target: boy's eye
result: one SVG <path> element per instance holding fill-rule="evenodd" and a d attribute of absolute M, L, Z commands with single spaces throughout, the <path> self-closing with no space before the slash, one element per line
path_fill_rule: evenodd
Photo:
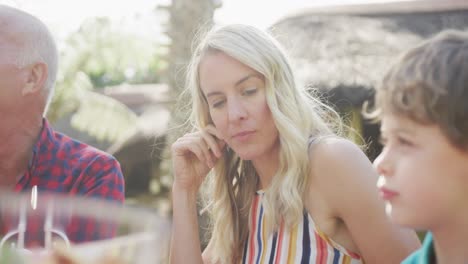
<path fill-rule="evenodd" d="M 380 136 L 378 141 L 381 145 L 385 147 L 388 143 L 389 144 L 396 146 L 404 146 L 402 147 L 412 146 L 414 145 L 413 142 L 405 138 L 400 136 L 392 137 L 390 141 L 387 137 Z"/>
<path fill-rule="evenodd" d="M 404 138 L 400 137 L 397 138 L 398 143 L 405 146 L 409 146 L 413 145 L 412 142 L 411 142 L 408 140 Z"/>

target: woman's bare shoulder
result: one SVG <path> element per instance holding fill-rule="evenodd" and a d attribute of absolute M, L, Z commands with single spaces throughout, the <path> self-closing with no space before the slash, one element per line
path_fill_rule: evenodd
<path fill-rule="evenodd" d="M 377 179 L 377 175 L 372 166 L 371 162 L 360 148 L 354 143 L 347 139 L 336 137 L 326 137 L 312 143 L 309 149 L 310 179 L 312 179 L 309 187 L 315 190 L 319 189 L 325 199 L 331 199 L 330 202 L 334 203 L 333 201 L 339 202 L 343 199 L 337 196 L 340 191 L 341 194 L 349 192 L 349 186 L 355 186 L 360 184 L 364 184 L 375 187 L 375 183 Z"/>
<path fill-rule="evenodd" d="M 309 160 L 311 165 L 311 169 L 321 171 L 332 171 L 343 167 L 354 166 L 357 161 L 359 165 L 370 165 L 370 161 L 361 149 L 353 142 L 347 139 L 336 137 L 330 137 L 317 138 L 316 140 L 312 141 L 309 147 Z"/>

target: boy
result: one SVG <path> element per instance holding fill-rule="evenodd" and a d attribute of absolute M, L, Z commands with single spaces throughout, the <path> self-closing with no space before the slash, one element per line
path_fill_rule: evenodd
<path fill-rule="evenodd" d="M 398 62 L 386 74 L 376 94 L 376 110 L 373 114 L 381 121 L 381 132 L 384 149 L 375 161 L 375 165 L 380 175 L 378 186 L 382 197 L 387 203 L 387 212 L 393 221 L 403 226 L 429 231 L 421 248 L 406 259 L 403 264 L 420 263 L 468 263 L 468 78 L 468 33 L 454 31 L 445 31 L 405 53 Z"/>

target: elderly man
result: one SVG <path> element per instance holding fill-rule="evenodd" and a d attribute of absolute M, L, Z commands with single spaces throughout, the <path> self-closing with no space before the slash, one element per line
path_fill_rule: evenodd
<path fill-rule="evenodd" d="M 22 11 L 0 4 L 0 138 L 2 142 L 0 146 L 0 187 L 22 192 L 37 188 L 39 194 L 43 192 L 55 192 L 104 199 L 124 203 L 124 182 L 119 163 L 110 155 L 54 131 L 47 121 L 44 116 L 47 107 L 51 100 L 57 73 L 57 49 L 51 34 L 43 23 L 36 18 Z M 86 233 L 79 228 L 75 228 L 75 240 L 85 239 Z"/>

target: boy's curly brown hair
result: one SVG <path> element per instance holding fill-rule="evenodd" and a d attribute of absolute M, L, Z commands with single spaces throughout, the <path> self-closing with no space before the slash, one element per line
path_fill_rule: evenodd
<path fill-rule="evenodd" d="M 369 116 L 378 121 L 384 113 L 390 113 L 409 118 L 419 123 L 438 125 L 452 144 L 462 150 L 468 151 L 468 32 L 450 30 L 442 32 L 404 53 L 386 73 L 376 91 L 374 108 Z"/>

